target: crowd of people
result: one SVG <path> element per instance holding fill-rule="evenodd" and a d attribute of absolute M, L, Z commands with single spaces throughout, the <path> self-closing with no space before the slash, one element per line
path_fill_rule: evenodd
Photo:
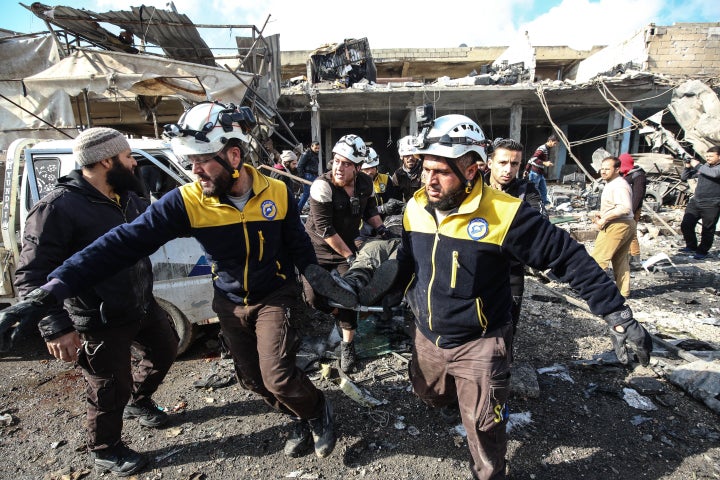
<path fill-rule="evenodd" d="M 174 153 L 189 164 L 198 180 L 178 188 L 149 205 L 134 193 L 134 161 L 124 137 L 112 129 L 92 128 L 80 134 L 73 145 L 80 168 L 60 180 L 56 189 L 31 209 L 24 235 L 17 284 L 26 298 L 0 313 L 0 335 L 4 349 L 25 329 L 38 325 L 53 357 L 79 364 L 87 382 L 87 447 L 95 467 L 120 475 L 131 475 L 145 467 L 148 457 L 127 447 L 121 440 L 122 420 L 135 418 L 148 427 L 162 427 L 167 417 L 150 399 L 173 363 L 177 336 L 152 296 L 148 255 L 173 238 L 192 235 L 202 246 L 213 269 L 213 308 L 220 321 L 222 344 L 231 355 L 240 385 L 260 395 L 270 408 L 288 416 L 290 427 L 283 452 L 292 458 L 313 451 L 320 459 L 332 454 L 336 441 L 331 400 L 294 364 L 300 333 L 296 319 L 303 302 L 332 315 L 340 332 L 339 367 L 348 374 L 359 368 L 355 347 L 358 305 L 393 306 L 404 299 L 414 319 L 412 358 L 408 372 L 414 393 L 433 408 L 457 405 L 467 434 L 472 477 L 485 480 L 505 478 L 507 404 L 514 337 L 521 312 L 525 266 L 551 271 L 586 300 L 592 312 L 604 319 L 618 360 L 627 365 L 648 363 L 653 341 L 627 305 L 630 254 L 640 257 L 633 245 L 641 206 L 634 200 L 644 183 L 629 157 L 603 159 L 601 177 L 607 182 L 595 224 L 600 231 L 593 255 L 547 219 L 545 173 L 552 164 L 548 152 L 558 141 L 553 135 L 531 156 L 527 179 L 521 178 L 523 145 L 513 139 L 488 140 L 479 126 L 464 115 L 446 115 L 435 119 L 416 136 L 406 136 L 398 142 L 399 169 L 380 173 L 381 159 L 358 135 L 345 135 L 334 144 L 328 172 L 320 164 L 320 143 L 314 140 L 305 152 L 272 151 L 273 173 L 266 175 L 245 162 L 254 120 L 248 109 L 208 102 L 192 107 L 167 131 Z M 712 241 L 704 227 L 718 218 L 718 151 L 715 146 L 704 165 L 692 162 L 686 168 L 716 183 L 698 183 L 699 199 L 689 206 L 683 226 L 688 251 L 706 255 Z M 130 345 L 140 345 L 141 364 L 131 368 Z M 703 221 L 702 242 L 695 241 L 694 225 Z M 66 220 L 84 210 L 84 224 Z M 603 270 L 612 262 L 615 282 Z"/>

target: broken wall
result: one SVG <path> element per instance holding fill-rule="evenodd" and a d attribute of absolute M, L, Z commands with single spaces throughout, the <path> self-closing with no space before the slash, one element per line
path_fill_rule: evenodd
<path fill-rule="evenodd" d="M 647 55 L 647 69 L 652 72 L 686 77 L 701 76 L 717 77 L 720 73 L 720 23 L 678 23 L 671 26 L 661 26 L 650 28 L 648 32 Z"/>
<path fill-rule="evenodd" d="M 568 78 L 574 78 L 577 83 L 583 83 L 588 81 L 600 74 L 611 70 L 618 65 L 625 65 L 631 63 L 639 66 L 644 69 L 647 61 L 648 55 L 646 48 L 646 34 L 653 26 L 649 26 L 639 31 L 629 39 L 619 44 L 607 47 L 590 56 L 579 63 L 575 72 L 568 72 Z"/>

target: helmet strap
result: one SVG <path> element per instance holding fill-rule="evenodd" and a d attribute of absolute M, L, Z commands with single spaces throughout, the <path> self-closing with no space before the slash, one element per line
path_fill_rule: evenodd
<path fill-rule="evenodd" d="M 239 170 L 234 168 L 224 159 L 218 155 L 216 154 L 213 158 L 213 159 L 226 169 L 230 174 L 233 179 L 235 179 L 239 178 Z"/>
<path fill-rule="evenodd" d="M 446 161 L 448 165 L 455 174 L 465 186 L 465 193 L 470 194 L 474 186 L 474 179 L 467 179 L 456 164 L 455 159 L 449 159 L 449 157 Z"/>

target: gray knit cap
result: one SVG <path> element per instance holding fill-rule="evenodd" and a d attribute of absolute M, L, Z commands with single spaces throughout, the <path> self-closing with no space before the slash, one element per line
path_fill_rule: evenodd
<path fill-rule="evenodd" d="M 86 129 L 75 138 L 73 145 L 73 152 L 76 158 L 77 163 L 81 166 L 85 166 L 93 164 L 105 159 L 113 157 L 126 150 L 130 149 L 130 145 L 124 135 L 118 131 L 110 128 L 100 127 Z"/>

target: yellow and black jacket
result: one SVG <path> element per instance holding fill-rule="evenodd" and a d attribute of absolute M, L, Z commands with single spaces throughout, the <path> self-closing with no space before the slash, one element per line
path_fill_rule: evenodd
<path fill-rule="evenodd" d="M 205 196 L 198 181 L 184 185 L 170 192 L 154 203 L 139 217 L 131 223 L 118 226 L 69 259 L 48 277 L 59 280 L 72 291 L 77 291 L 133 263 L 139 258 L 150 254 L 167 242 L 177 237 L 192 236 L 202 245 L 212 269 L 215 289 L 232 301 L 241 305 L 255 303 L 287 283 L 295 281 L 294 266 L 301 272 L 316 259 L 310 240 L 301 223 L 296 203 L 284 183 L 261 174 L 255 168 L 245 165 L 245 169 L 252 177 L 252 194 L 241 213 L 227 198 Z"/>
<path fill-rule="evenodd" d="M 393 189 L 393 185 L 390 178 L 388 174 L 378 173 L 373 180 L 373 184 L 374 198 L 375 196 L 377 207 L 387 202 L 388 198 L 392 198 Z"/>
<path fill-rule="evenodd" d="M 417 326 L 426 337 L 440 347 L 451 348 L 466 343 L 511 322 L 512 301 L 509 278 L 510 263 L 515 258 L 534 268 L 551 268 L 554 274 L 577 290 L 588 303 L 593 313 L 603 315 L 620 309 L 625 302 L 611 280 L 589 255 L 583 246 L 571 239 L 568 233 L 552 225 L 535 209 L 518 199 L 493 189 L 478 181 L 461 205 L 438 225 L 433 209 L 429 208 L 424 190 L 417 191 L 405 210 L 403 240 L 397 257 L 401 266 L 400 278 L 409 282 L 406 298 L 415 316 Z"/>

